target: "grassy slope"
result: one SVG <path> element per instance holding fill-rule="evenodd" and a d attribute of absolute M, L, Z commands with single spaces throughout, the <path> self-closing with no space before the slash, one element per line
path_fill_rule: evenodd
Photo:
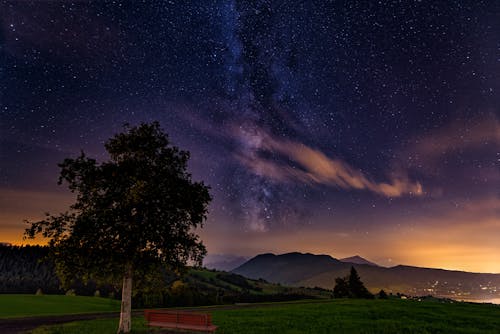
<path fill-rule="evenodd" d="M 362 333 L 366 334 L 385 333 L 407 333 L 411 334 L 440 333 L 459 333 L 484 334 L 500 332 L 500 307 L 495 305 L 467 304 L 460 303 L 444 304 L 436 302 L 421 302 L 406 300 L 333 300 L 328 302 L 301 304 L 276 305 L 256 308 L 212 311 L 214 323 L 219 326 L 217 333 L 232 334 L 240 333 L 253 334 L 284 333 L 288 334 L 303 333 L 319 334 L 324 333 Z M 47 334 L 114 333 L 117 325 L 117 319 L 105 319 L 101 320 L 80 322 L 59 326 L 42 328 L 35 331 L 36 334 Z M 134 333 L 146 333 L 143 319 L 137 318 L 134 323 Z"/>
<path fill-rule="evenodd" d="M 225 272 L 206 270 L 208 269 L 191 269 L 185 279 L 189 281 L 194 281 L 206 290 L 215 289 L 222 289 L 226 293 L 237 292 L 241 292 L 246 289 L 250 294 L 259 295 L 288 294 L 295 294 L 308 296 L 312 298 L 330 298 L 331 292 L 312 289 L 313 288 L 304 288 L 288 286 L 284 286 L 277 284 L 264 281 L 254 280 L 240 276 L 244 283 L 244 287 L 224 280 L 220 277 L 229 276 L 239 276 L 235 274 Z"/>
<path fill-rule="evenodd" d="M 0 294 L 0 318 L 6 318 L 30 316 L 53 315 L 101 312 L 120 311 L 120 301 L 105 298 L 76 296 L 54 295 L 43 295 L 41 296 L 31 295 Z"/>

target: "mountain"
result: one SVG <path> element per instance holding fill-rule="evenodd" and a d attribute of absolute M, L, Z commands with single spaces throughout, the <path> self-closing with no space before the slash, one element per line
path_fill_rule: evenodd
<path fill-rule="evenodd" d="M 254 279 L 262 278 L 270 282 L 288 284 L 294 286 L 319 287 L 327 289 L 333 289 L 336 277 L 348 276 L 351 266 L 355 266 L 361 279 L 372 292 L 378 292 L 381 288 L 388 292 L 405 294 L 417 296 L 430 295 L 441 297 L 460 299 L 487 299 L 500 298 L 500 274 L 475 273 L 399 265 L 394 267 L 387 268 L 369 264 L 360 264 L 344 262 L 327 255 L 319 255 L 295 253 L 290 253 L 281 255 L 267 254 L 258 255 L 237 268 L 232 272 Z"/>
<path fill-rule="evenodd" d="M 204 267 L 210 269 L 214 269 L 224 271 L 230 271 L 235 268 L 246 262 L 249 259 L 246 257 L 238 256 L 227 254 L 208 254 L 204 259 L 203 263 Z"/>
<path fill-rule="evenodd" d="M 329 269 L 333 269 L 338 266 L 347 265 L 328 255 L 319 255 L 296 253 L 290 253 L 279 255 L 269 253 L 258 255 L 232 271 L 243 276 L 256 279 L 262 278 L 269 281 L 285 284 L 291 284 L 296 283 L 322 273 Z"/>
<path fill-rule="evenodd" d="M 344 262 L 356 264 L 363 264 L 375 266 L 379 266 L 379 265 L 364 258 L 357 255 L 354 256 L 340 259 L 341 262 Z"/>

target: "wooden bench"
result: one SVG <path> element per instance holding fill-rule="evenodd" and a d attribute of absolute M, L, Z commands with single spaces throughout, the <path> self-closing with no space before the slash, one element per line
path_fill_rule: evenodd
<path fill-rule="evenodd" d="M 178 311 L 156 310 L 145 310 L 144 315 L 148 326 L 185 330 L 204 332 L 214 332 L 218 328 L 211 323 L 211 318 L 210 314 L 195 313 Z"/>

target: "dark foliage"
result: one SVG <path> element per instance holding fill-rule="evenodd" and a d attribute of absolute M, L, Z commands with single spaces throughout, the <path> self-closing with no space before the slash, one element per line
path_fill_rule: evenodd
<path fill-rule="evenodd" d="M 351 267 L 351 269 L 350 274 L 348 279 L 349 287 L 352 299 L 353 298 L 366 298 L 370 299 L 374 297 L 373 296 L 367 289 L 364 285 L 356 271 L 354 267 Z"/>
<path fill-rule="evenodd" d="M 333 292 L 334 297 L 337 298 L 347 298 L 351 296 L 348 281 L 344 278 L 340 278 L 340 277 L 335 279 L 336 284 L 335 285 Z"/>
<path fill-rule="evenodd" d="M 16 246 L 0 246 L 0 293 L 34 293 L 40 288 L 45 293 L 61 293 L 59 286 L 59 281 L 54 271 L 54 267 L 52 263 L 44 260 L 48 253 L 47 247 L 35 246 L 18 247 Z"/>
<path fill-rule="evenodd" d="M 336 278 L 336 284 L 333 292 L 335 298 L 360 298 L 373 299 L 374 297 L 366 288 L 361 280 L 354 267 L 351 267 L 350 276 L 343 278 Z"/>
<path fill-rule="evenodd" d="M 378 298 L 381 299 L 388 299 L 388 296 L 386 292 L 382 289 L 378 294 Z"/>
<path fill-rule="evenodd" d="M 193 229 L 202 225 L 206 217 L 208 204 L 211 199 L 206 186 L 202 183 L 191 181 L 191 175 L 186 171 L 189 153 L 170 145 L 168 138 L 161 130 L 159 124 L 155 123 L 125 128 L 125 132 L 116 135 L 105 144 L 111 159 L 100 164 L 83 153 L 76 159 L 66 159 L 60 164 L 61 170 L 59 183 L 67 183 L 69 189 L 77 195 L 76 201 L 71 207 L 71 211 L 55 216 L 48 215 L 44 221 L 32 222 L 25 235 L 31 238 L 38 234 L 50 239 L 49 244 L 59 277 L 66 285 L 76 278 L 119 281 L 129 271 L 135 272 L 139 276 L 157 270 L 159 265 L 182 269 L 189 259 L 200 262 L 206 251 Z"/>
<path fill-rule="evenodd" d="M 0 246 L 0 293 L 9 293 L 33 294 L 39 291 L 45 294 L 61 294 L 65 293 L 55 272 L 54 262 L 48 257 L 49 252 L 49 248 L 45 246 Z M 115 290 L 110 284 L 105 284 L 98 286 L 95 282 L 90 281 L 85 284 L 81 280 L 76 280 L 67 288 L 74 290 L 76 294 L 92 296 L 98 288 L 101 295 L 106 296 Z"/>

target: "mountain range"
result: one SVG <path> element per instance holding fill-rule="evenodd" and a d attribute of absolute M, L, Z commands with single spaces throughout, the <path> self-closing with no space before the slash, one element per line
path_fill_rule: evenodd
<path fill-rule="evenodd" d="M 306 254 L 294 252 L 278 255 L 269 253 L 258 255 L 236 268 L 232 272 L 254 279 L 262 278 L 270 282 L 290 285 L 294 286 L 319 287 L 327 289 L 333 289 L 336 277 L 343 277 L 348 275 L 351 266 L 355 267 L 368 289 L 375 293 L 382 289 L 391 293 L 400 293 L 415 296 L 433 295 L 439 297 L 452 298 L 462 300 L 485 300 L 500 298 L 500 274 L 476 273 L 400 265 L 392 267 L 382 267 L 359 256 L 341 259 L 337 259 L 327 255 Z"/>

